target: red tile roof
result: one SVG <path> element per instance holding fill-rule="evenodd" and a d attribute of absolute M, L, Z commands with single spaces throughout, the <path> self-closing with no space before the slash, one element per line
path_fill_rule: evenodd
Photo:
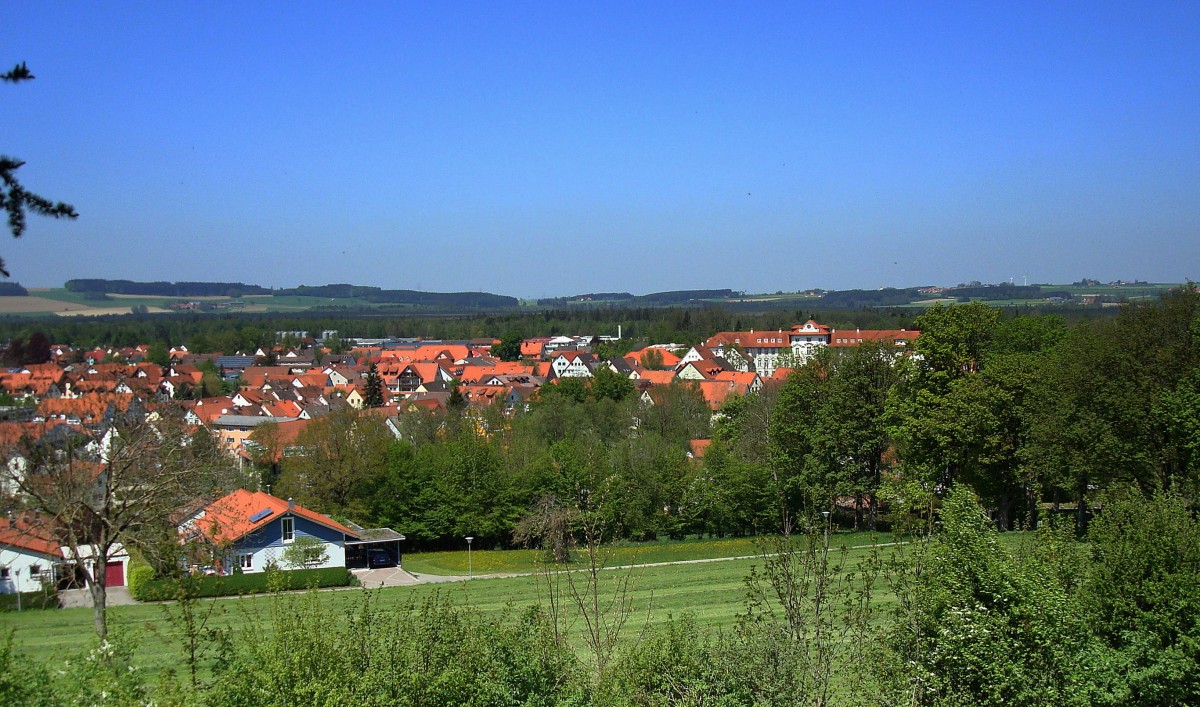
<path fill-rule="evenodd" d="M 0 546 L 13 547 L 51 557 L 62 558 L 61 545 L 54 539 L 49 527 L 43 521 L 39 522 L 27 517 L 21 517 L 11 521 L 6 518 L 0 518 Z"/>
<path fill-rule="evenodd" d="M 668 368 L 673 368 L 678 364 L 681 358 L 668 349 L 649 347 L 636 351 L 632 351 L 624 356 L 626 359 L 633 358 L 642 366 L 646 365 L 646 356 L 651 352 L 656 352 L 662 356 L 662 366 Z"/>
<path fill-rule="evenodd" d="M 854 330 L 834 330 L 830 335 L 830 347 L 837 347 L 855 346 L 869 342 L 883 342 L 893 344 L 899 341 L 903 341 L 909 344 L 917 339 L 920 333 L 916 330 L 865 330 L 858 329 Z"/>
<path fill-rule="evenodd" d="M 357 539 L 357 534 L 329 517 L 298 505 L 289 506 L 289 501 L 261 492 L 255 492 L 239 489 L 217 500 L 205 507 L 203 515 L 194 521 L 195 527 L 208 539 L 217 544 L 231 543 L 279 518 L 289 514 L 304 518 Z M 263 511 L 270 511 L 253 522 L 249 519 Z"/>

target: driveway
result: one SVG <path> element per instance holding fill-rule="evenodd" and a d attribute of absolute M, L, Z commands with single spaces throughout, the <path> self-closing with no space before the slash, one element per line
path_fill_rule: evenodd
<path fill-rule="evenodd" d="M 366 569 L 352 570 L 353 574 L 360 582 L 363 587 L 370 588 L 400 586 L 409 586 L 421 583 L 416 577 L 400 567 Z"/>

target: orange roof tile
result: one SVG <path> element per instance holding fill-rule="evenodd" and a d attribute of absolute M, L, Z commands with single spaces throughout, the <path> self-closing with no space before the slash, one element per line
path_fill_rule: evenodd
<path fill-rule="evenodd" d="M 842 347 L 855 346 L 869 342 L 879 342 L 894 343 L 898 341 L 904 341 L 910 343 L 916 340 L 921 333 L 916 330 L 907 330 L 903 329 L 893 330 L 848 330 L 830 332 L 830 347 Z"/>
<path fill-rule="evenodd" d="M 60 543 L 55 540 L 50 528 L 45 521 L 37 521 L 27 516 L 22 516 L 11 521 L 6 518 L 0 517 L 0 546 L 6 546 L 25 550 L 56 558 L 63 558 Z"/>
<path fill-rule="evenodd" d="M 647 381 L 655 385 L 669 385 L 676 377 L 676 372 L 673 370 L 645 370 L 639 372 L 640 380 Z"/>
<path fill-rule="evenodd" d="M 208 539 L 217 544 L 231 543 L 277 519 L 289 514 L 299 516 L 356 538 L 357 534 L 329 517 L 296 504 L 289 508 L 289 501 L 261 492 L 255 492 L 239 489 L 217 500 L 205 507 L 203 515 L 194 521 L 195 527 Z M 249 520 L 264 511 L 270 511 L 254 521 Z"/>
<path fill-rule="evenodd" d="M 37 408 L 39 413 L 47 419 L 54 417 L 77 417 L 86 424 L 95 424 L 101 422 L 110 405 L 117 411 L 122 412 L 129 408 L 134 395 L 125 393 L 89 392 L 74 398 L 47 398 L 40 401 Z"/>
<path fill-rule="evenodd" d="M 643 349 L 631 352 L 625 355 L 625 359 L 635 359 L 641 366 L 646 366 L 646 356 L 653 352 L 662 356 L 662 366 L 669 368 L 673 368 L 680 362 L 680 357 L 668 349 L 652 347 L 648 347 Z"/>

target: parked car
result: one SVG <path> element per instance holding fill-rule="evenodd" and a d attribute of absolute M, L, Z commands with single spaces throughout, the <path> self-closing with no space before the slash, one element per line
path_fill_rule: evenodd
<path fill-rule="evenodd" d="M 369 549 L 367 552 L 367 566 L 372 569 L 377 568 L 396 567 L 397 563 L 390 553 L 382 549 Z"/>

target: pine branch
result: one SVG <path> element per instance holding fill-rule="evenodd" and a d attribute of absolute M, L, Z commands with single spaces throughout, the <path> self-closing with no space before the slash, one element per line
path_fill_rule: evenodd
<path fill-rule="evenodd" d="M 0 80 L 6 82 L 15 83 L 26 80 L 32 80 L 36 77 L 30 71 L 24 61 L 19 64 L 15 65 L 13 69 L 3 74 L 0 74 Z"/>

